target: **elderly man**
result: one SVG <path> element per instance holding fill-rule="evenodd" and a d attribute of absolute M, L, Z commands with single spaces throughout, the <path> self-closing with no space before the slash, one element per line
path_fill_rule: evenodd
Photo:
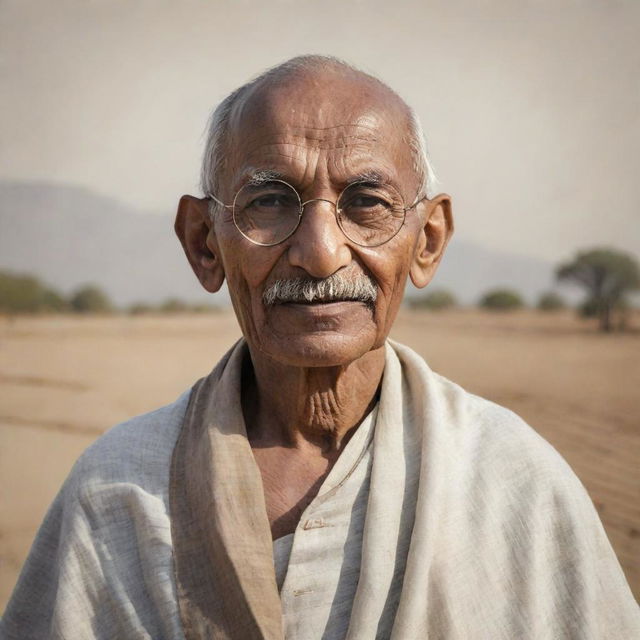
<path fill-rule="evenodd" d="M 396 94 L 379 81 L 334 59 L 306 56 L 280 65 L 229 95 L 213 115 L 203 170 L 204 198 L 182 197 L 175 227 L 194 272 L 207 290 L 215 293 L 226 279 L 243 336 L 209 375 L 170 406 L 116 427 L 91 447 L 74 468 L 41 529 L 4 620 L 5 638 L 50 638 L 401 639 L 640 638 L 640 615 L 585 490 L 554 450 L 512 413 L 470 394 L 431 371 L 417 354 L 387 339 L 408 277 L 419 288 L 430 282 L 452 232 L 450 198 L 426 192 L 431 176 L 416 116 Z"/>

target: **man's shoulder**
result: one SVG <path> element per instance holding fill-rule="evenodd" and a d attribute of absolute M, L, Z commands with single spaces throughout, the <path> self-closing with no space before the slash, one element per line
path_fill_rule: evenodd
<path fill-rule="evenodd" d="M 123 483 L 139 484 L 152 491 L 159 490 L 166 484 L 172 452 L 179 434 L 190 396 L 190 391 L 186 391 L 174 402 L 150 412 L 134 417 L 111 428 L 86 449 L 76 463 L 67 481 L 67 486 L 81 488 L 84 492 L 96 486 Z"/>
<path fill-rule="evenodd" d="M 458 384 L 435 372 L 429 367 L 422 357 L 408 347 L 395 343 L 394 348 L 404 362 L 419 370 L 429 394 L 429 401 L 437 405 L 438 427 L 444 436 L 451 455 L 479 473 L 485 470 L 493 475 L 499 473 L 524 479 L 534 477 L 543 484 L 553 483 L 560 481 L 574 485 L 576 480 L 572 470 L 552 445 L 541 436 L 515 412 L 492 401 L 468 391 Z"/>
<path fill-rule="evenodd" d="M 438 373 L 432 372 L 433 380 L 448 405 L 447 409 L 455 419 L 451 420 L 451 429 L 460 431 L 460 436 L 467 439 L 471 438 L 483 444 L 483 448 L 515 448 L 537 454 L 543 453 L 557 455 L 551 445 L 545 440 L 519 415 L 512 410 L 493 401 L 469 391 L 463 387 Z"/>
<path fill-rule="evenodd" d="M 558 451 L 527 422 L 519 415 L 512 410 L 487 399 L 469 392 L 447 380 L 442 378 L 443 386 L 451 385 L 458 388 L 454 391 L 463 398 L 466 405 L 466 419 L 460 423 L 459 445 L 469 458 L 474 460 L 476 468 L 485 469 L 493 476 L 500 475 L 524 486 L 533 481 L 539 486 L 583 490 L 573 471 Z"/>
<path fill-rule="evenodd" d="M 174 403 L 117 425 L 102 436 L 82 454 L 49 509 L 36 538 L 0 627 L 0 637 L 50 638 L 51 630 L 67 629 L 56 637 L 156 637 L 181 637 L 172 574 L 171 539 L 168 498 L 171 458 L 190 396 L 187 391 Z M 149 612 L 162 612 L 155 616 Z"/>

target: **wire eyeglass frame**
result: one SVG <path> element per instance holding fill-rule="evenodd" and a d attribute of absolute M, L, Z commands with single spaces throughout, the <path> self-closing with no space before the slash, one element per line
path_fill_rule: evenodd
<path fill-rule="evenodd" d="M 404 225 L 407 212 L 413 209 L 428 196 L 417 195 L 412 206 L 399 208 L 403 211 L 402 221 L 392 235 L 380 242 L 373 244 L 366 244 L 353 239 L 345 230 L 341 221 L 340 210 L 337 206 L 346 191 L 358 185 L 370 185 L 369 181 L 364 180 L 355 182 L 348 185 L 339 194 L 336 202 L 323 198 L 313 198 L 303 202 L 298 190 L 286 181 L 274 178 L 268 182 L 283 184 L 296 194 L 299 205 L 298 219 L 295 225 L 283 238 L 271 243 L 264 243 L 249 237 L 240 227 L 236 218 L 236 205 L 238 197 L 247 184 L 240 187 L 234 197 L 232 204 L 226 204 L 212 194 L 208 194 L 207 197 L 223 207 L 231 210 L 234 224 L 239 233 L 250 242 L 258 246 L 270 247 L 279 245 L 284 242 L 296 232 L 301 222 L 305 206 L 313 202 L 327 202 L 333 206 L 337 224 L 345 237 L 356 245 L 368 248 L 379 247 L 393 239 L 400 231 Z M 404 201 L 403 197 L 398 193 L 403 205 Z"/>

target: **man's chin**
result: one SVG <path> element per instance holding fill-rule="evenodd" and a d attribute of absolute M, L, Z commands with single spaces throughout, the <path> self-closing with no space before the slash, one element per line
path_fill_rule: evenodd
<path fill-rule="evenodd" d="M 260 341 L 260 350 L 274 360 L 288 366 L 305 367 L 322 367 L 345 366 L 357 360 L 375 347 L 375 332 L 363 330 L 356 334 L 349 334 L 326 331 L 294 335 L 280 336 L 262 335 Z"/>
<path fill-rule="evenodd" d="M 263 326 L 275 336 L 295 339 L 301 336 L 318 336 L 334 334 L 341 336 L 357 335 L 363 330 L 369 329 L 375 324 L 373 308 L 364 302 L 343 300 L 339 301 L 323 302 L 317 301 L 312 303 L 296 302 L 276 304 L 262 309 L 260 315 L 264 320 Z"/>

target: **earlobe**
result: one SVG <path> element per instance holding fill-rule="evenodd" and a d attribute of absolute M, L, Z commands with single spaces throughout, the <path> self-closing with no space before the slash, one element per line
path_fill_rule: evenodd
<path fill-rule="evenodd" d="M 211 293 L 218 291 L 224 281 L 224 271 L 217 248 L 212 222 L 209 215 L 209 201 L 186 195 L 181 198 L 179 203 L 174 228 L 192 268 L 203 287 Z"/>
<path fill-rule="evenodd" d="M 410 270 L 410 277 L 413 284 L 419 288 L 425 287 L 434 276 L 445 249 L 454 229 L 451 207 L 451 198 L 445 193 L 425 202 L 427 209 L 425 216 L 425 221 L 418 237 Z"/>

